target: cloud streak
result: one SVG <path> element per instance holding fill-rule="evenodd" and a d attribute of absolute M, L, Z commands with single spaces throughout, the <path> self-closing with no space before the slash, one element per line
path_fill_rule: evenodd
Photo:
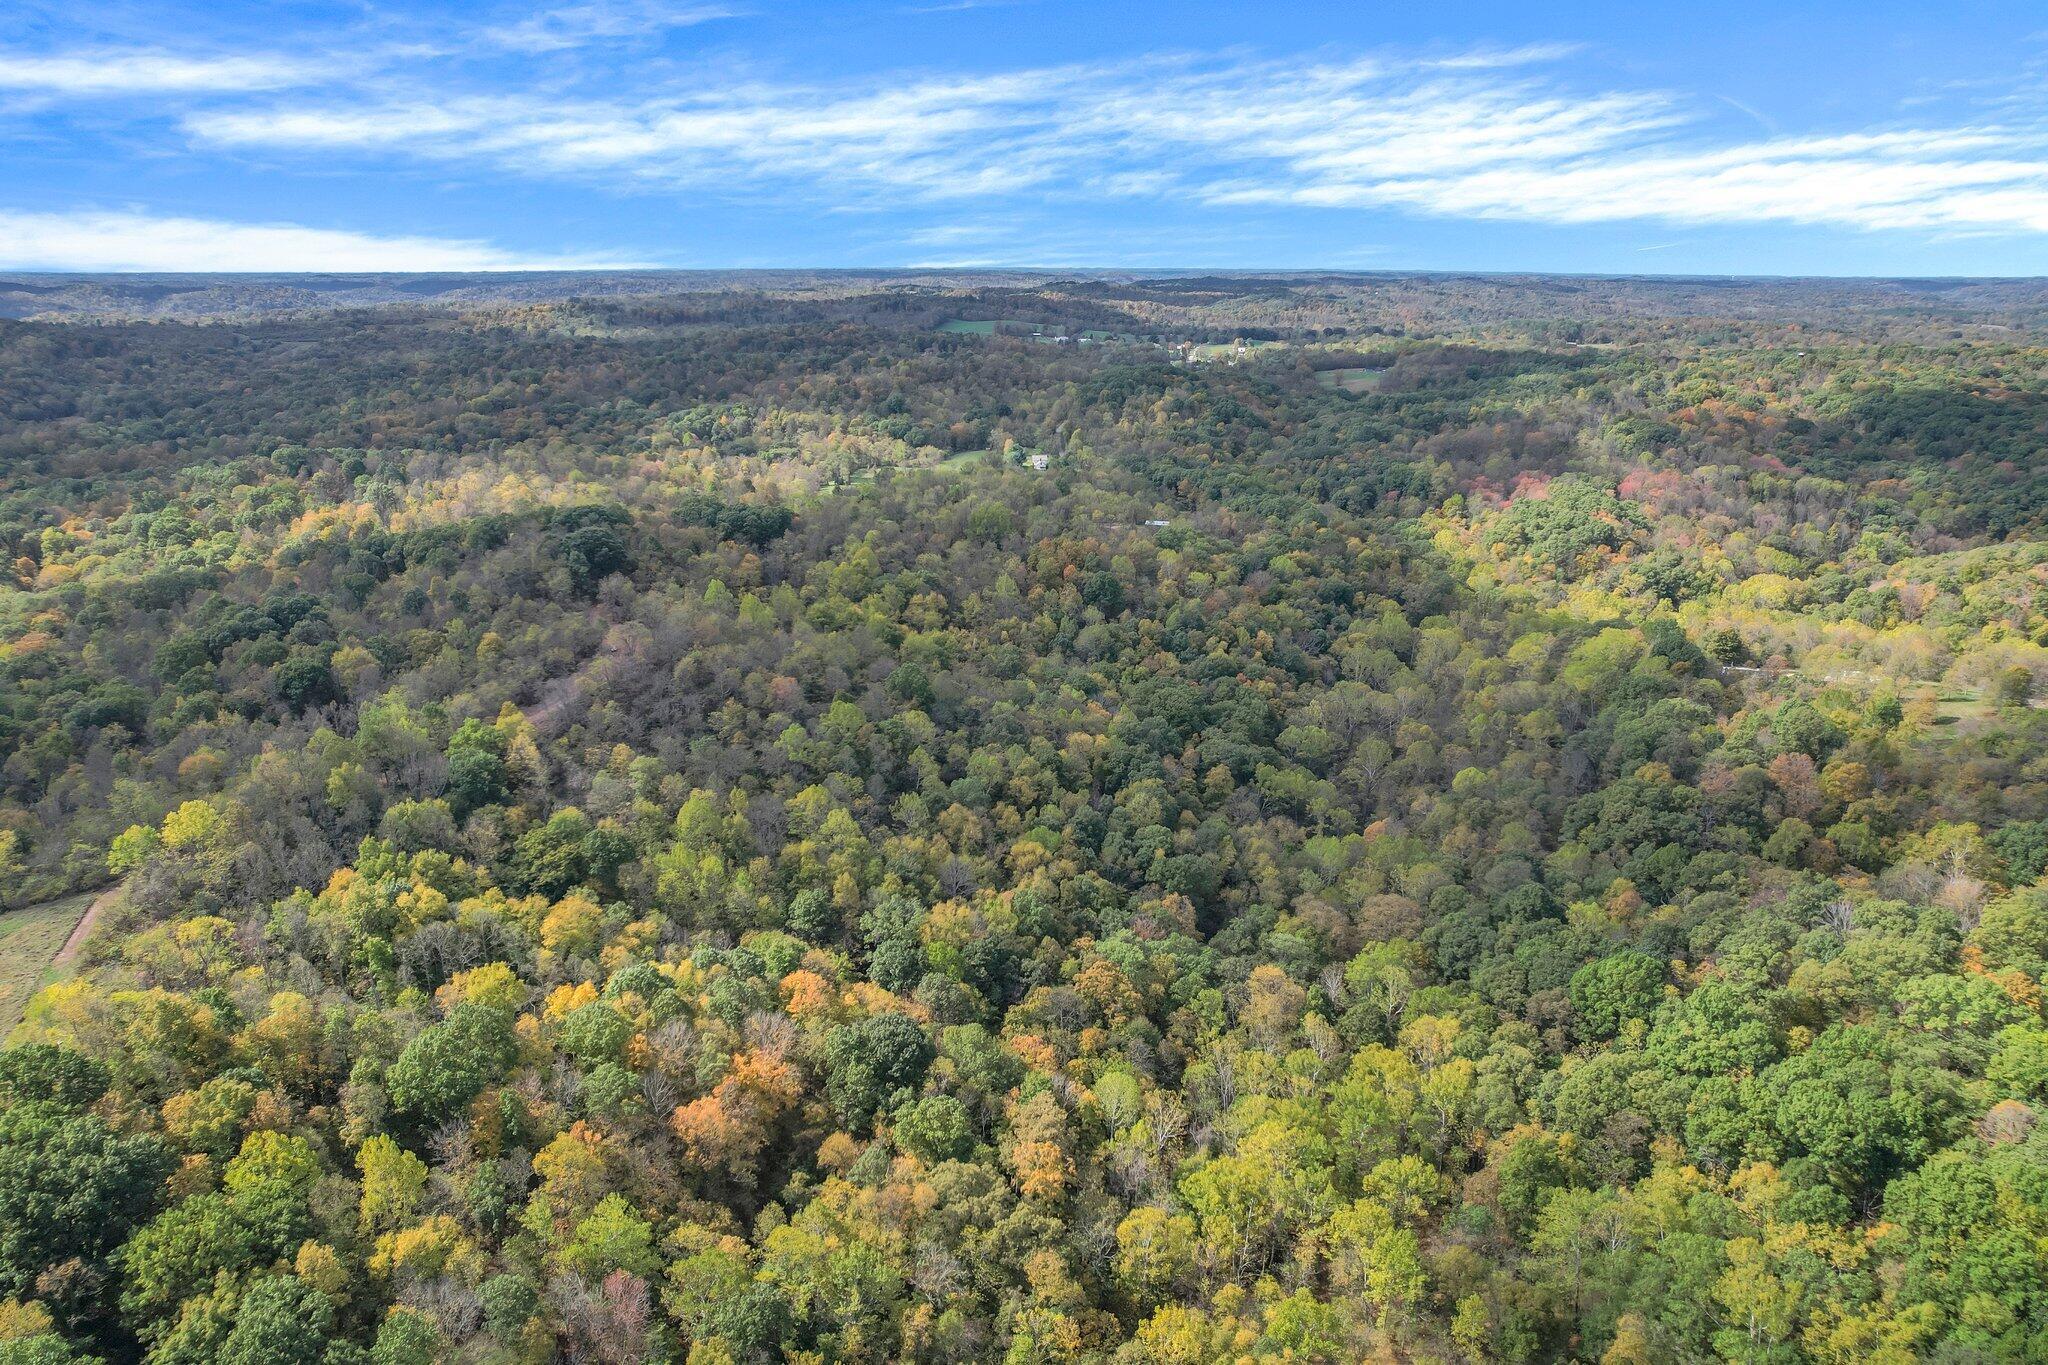
<path fill-rule="evenodd" d="M 487 42 L 505 49 L 534 54 L 546 54 L 593 44 L 643 37 L 673 29 L 736 17 L 745 11 L 715 4 L 683 5 L 643 0 L 639 3 L 587 3 L 546 10 L 518 22 L 487 29 L 483 35 Z"/>
<path fill-rule="evenodd" d="M 1676 227 L 1781 224 L 1942 234 L 2048 234 L 2048 109 L 2007 102 L 1980 119 L 1824 132 L 1729 128 L 1719 100 L 1654 89 L 1587 88 L 1565 44 L 1309 59 L 1185 55 L 945 76 L 896 73 L 837 83 L 776 82 L 649 64 L 628 80 L 568 63 L 552 85 L 463 70 L 463 57 L 544 64 L 557 51 L 642 37 L 735 14 L 723 5 L 592 0 L 475 33 L 466 54 L 389 46 L 334 66 L 265 52 L 203 56 L 135 49 L 33 55 L 0 51 L 0 92 L 145 105 L 136 118 L 178 129 L 194 148 L 259 157 L 265 165 L 386 173 L 406 163 L 469 175 L 571 181 L 608 190 L 772 203 L 797 195 L 807 209 L 887 210 L 913 204 L 970 214 L 1117 200 L 1202 204 L 1220 212 L 1261 209 L 1583 225 L 1655 222 Z"/>
<path fill-rule="evenodd" d="M 636 263 L 609 257 L 520 253 L 484 242 L 413 236 L 384 236 L 282 223 L 249 224 L 188 217 L 163 217 L 128 211 L 26 212 L 0 210 L 0 269 L 77 271 L 208 272 L 467 272 L 628 267 Z"/>
<path fill-rule="evenodd" d="M 842 208 L 912 199 L 939 204 L 1100 195 L 1195 198 L 1216 206 L 1266 205 L 1572 224 L 1649 221 L 1686 225 L 1766 222 L 1945 231 L 2048 232 L 2048 138 L 2037 125 L 1924 127 L 1714 141 L 1704 108 L 1663 90 L 1578 90 L 1557 67 L 1570 49 L 1551 45 L 1416 58 L 1305 62 L 1180 57 L 1122 64 L 1040 68 L 955 79 L 900 77 L 842 86 L 746 83 L 652 92 L 635 99 L 362 91 L 341 100 L 260 102 L 191 112 L 184 124 L 192 138 L 217 148 L 412 159 L 526 176 L 571 177 L 619 188 L 753 194 L 796 182 Z"/>
<path fill-rule="evenodd" d="M 105 50 L 49 54 L 0 52 L 0 90 L 25 91 L 64 96 L 105 96 L 274 91 L 306 82 L 312 75 L 307 64 L 274 55 L 193 56 L 154 50 Z"/>

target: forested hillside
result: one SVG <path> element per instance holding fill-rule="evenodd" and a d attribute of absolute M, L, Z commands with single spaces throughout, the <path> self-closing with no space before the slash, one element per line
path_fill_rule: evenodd
<path fill-rule="evenodd" d="M 1356 1361 L 2020 1362 L 2048 1358 L 2048 758 L 2048 369 L 2037 286 L 1282 277 L 717 280 L 675 289 L 275 311 L 187 321 L 0 320 L 0 906 L 120 887 L 0 1052 L 0 1363 L 118 1362 Z"/>

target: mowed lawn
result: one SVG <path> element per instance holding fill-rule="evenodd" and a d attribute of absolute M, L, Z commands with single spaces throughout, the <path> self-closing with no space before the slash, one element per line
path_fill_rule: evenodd
<path fill-rule="evenodd" d="M 97 893 L 87 892 L 0 914 L 0 1040 L 15 1028 L 34 994 L 57 975 L 52 962 Z"/>

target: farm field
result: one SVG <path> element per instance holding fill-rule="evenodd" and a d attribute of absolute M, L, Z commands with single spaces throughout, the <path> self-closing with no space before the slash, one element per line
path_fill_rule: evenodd
<path fill-rule="evenodd" d="M 55 958 L 95 897 L 96 892 L 83 892 L 0 915 L 0 1037 L 13 1030 L 36 991 L 60 974 L 53 966 Z"/>

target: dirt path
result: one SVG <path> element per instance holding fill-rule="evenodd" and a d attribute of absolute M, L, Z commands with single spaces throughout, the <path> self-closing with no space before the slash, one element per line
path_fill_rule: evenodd
<path fill-rule="evenodd" d="M 103 912 L 112 906 L 125 890 L 125 882 L 119 882 L 105 889 L 94 898 L 74 927 L 52 962 L 53 967 L 62 968 L 68 966 L 77 956 L 85 940 L 98 922 Z"/>

